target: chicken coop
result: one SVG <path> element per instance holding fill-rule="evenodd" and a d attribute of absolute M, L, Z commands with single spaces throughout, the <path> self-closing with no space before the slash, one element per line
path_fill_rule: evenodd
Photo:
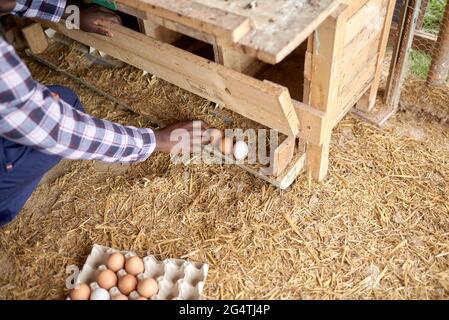
<path fill-rule="evenodd" d="M 231 0 L 184 0 L 180 1 L 144 0 L 117 0 L 108 2 L 110 7 L 135 19 L 137 28 L 117 25 L 110 26 L 114 36 L 110 38 L 67 28 L 63 22 L 47 25 L 66 36 L 158 77 L 237 113 L 268 128 L 276 130 L 285 137 L 280 145 L 275 147 L 270 154 L 272 164 L 269 169 L 257 171 L 242 165 L 242 167 L 281 188 L 287 188 L 303 171 L 318 182 L 327 175 L 332 130 L 348 112 L 354 112 L 363 117 L 386 120 L 395 110 L 375 104 L 396 0 Z M 206 54 L 198 54 L 176 45 L 180 38 L 186 36 L 204 44 L 210 51 Z M 265 71 L 270 68 L 278 68 L 275 74 Z M 298 67 L 289 68 L 292 62 Z"/>

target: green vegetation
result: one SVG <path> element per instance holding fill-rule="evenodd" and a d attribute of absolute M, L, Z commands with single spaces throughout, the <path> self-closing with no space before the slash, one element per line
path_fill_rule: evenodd
<path fill-rule="evenodd" d="M 438 34 L 443 17 L 444 11 L 447 1 L 445 0 L 430 0 L 429 6 L 427 10 L 425 15 L 423 29 L 427 32 L 434 34 Z M 432 58 L 430 54 L 425 53 L 416 50 L 412 50 L 410 56 L 410 70 L 411 74 L 423 79 L 427 78 L 431 63 Z"/>
<path fill-rule="evenodd" d="M 410 60 L 410 72 L 414 75 L 420 77 L 418 78 L 426 79 L 429 71 L 432 58 L 429 54 L 418 51 L 413 49 L 412 51 L 411 49 Z"/>
<path fill-rule="evenodd" d="M 439 30 L 443 17 L 444 11 L 447 1 L 445 0 L 430 0 L 428 8 L 425 15 L 424 23 L 423 27 L 425 31 L 435 34 L 437 34 Z"/>

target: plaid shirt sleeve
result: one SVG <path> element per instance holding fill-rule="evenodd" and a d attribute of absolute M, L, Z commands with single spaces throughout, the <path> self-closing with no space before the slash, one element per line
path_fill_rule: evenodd
<path fill-rule="evenodd" d="M 0 136 L 20 144 L 30 146 L 48 154 L 58 155 L 68 159 L 101 160 L 107 162 L 140 162 L 148 158 L 155 148 L 155 139 L 154 132 L 150 129 L 140 129 L 133 127 L 121 125 L 92 117 L 73 108 L 61 100 L 53 97 L 49 89 L 33 80 L 29 71 L 11 46 L 0 36 Z"/>
<path fill-rule="evenodd" d="M 30 18 L 37 18 L 54 22 L 59 22 L 60 18 L 63 16 L 66 5 L 66 0 L 17 0 L 15 9 L 12 11 L 17 15 L 22 16 Z"/>

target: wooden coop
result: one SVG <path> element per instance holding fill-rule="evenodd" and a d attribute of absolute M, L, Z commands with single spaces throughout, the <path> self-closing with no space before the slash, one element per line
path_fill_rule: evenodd
<path fill-rule="evenodd" d="M 51 27 L 73 39 L 150 73 L 182 88 L 223 106 L 269 128 L 275 129 L 287 137 L 271 154 L 273 164 L 268 173 L 253 172 L 281 188 L 286 188 L 305 169 L 316 181 L 325 178 L 328 170 L 329 149 L 332 130 L 347 113 L 356 108 L 364 113 L 373 112 L 395 4 L 395 0 L 196 0 L 116 0 L 113 4 L 117 10 L 138 18 L 140 31 L 117 25 L 111 27 L 115 37 L 109 38 L 76 30 L 68 30 L 63 23 Z M 182 34 L 208 44 L 213 50 L 212 58 L 208 59 L 172 45 Z M 256 75 L 273 64 L 281 70 L 287 70 L 291 80 L 283 81 L 281 76 L 269 80 Z M 281 68 L 284 62 L 295 58 L 301 67 L 297 69 Z"/>

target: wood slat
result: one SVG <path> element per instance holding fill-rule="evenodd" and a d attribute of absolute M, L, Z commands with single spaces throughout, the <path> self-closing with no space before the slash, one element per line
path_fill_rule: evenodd
<path fill-rule="evenodd" d="M 377 32 L 382 30 L 386 9 L 383 4 L 383 0 L 372 0 L 367 2 L 364 6 L 349 19 L 346 28 L 344 44 L 347 45 L 362 31 L 367 28 L 373 30 L 373 32 Z"/>
<path fill-rule="evenodd" d="M 49 44 L 46 36 L 40 23 L 34 23 L 22 29 L 22 32 L 30 50 L 34 53 L 39 54 L 43 53 L 47 48 Z"/>
<path fill-rule="evenodd" d="M 214 102 L 222 104 L 228 108 L 248 118 L 287 135 L 297 136 L 301 127 L 287 89 L 278 85 L 257 80 L 170 45 L 162 43 L 142 34 L 115 24 L 109 25 L 115 36 L 110 38 L 77 30 L 68 30 L 61 24 L 50 24 L 52 28 L 80 42 L 95 48 L 129 64 L 152 73 L 165 80 Z"/>
<path fill-rule="evenodd" d="M 244 0 L 233 0 L 227 1 L 207 0 L 116 0 L 120 5 L 129 7 L 139 11 L 161 17 L 216 36 L 219 45 L 229 45 L 229 40 L 233 41 L 235 49 L 268 63 L 275 64 L 281 61 L 304 41 L 323 21 L 335 11 L 340 3 L 340 0 L 322 0 L 318 1 L 302 0 L 258 0 L 256 7 L 249 9 L 248 4 L 252 1 Z"/>
<path fill-rule="evenodd" d="M 252 29 L 252 21 L 247 17 L 212 7 L 204 5 L 195 1 L 187 0 L 178 0 L 174 1 L 160 0 L 117 0 L 117 2 L 135 10 L 175 21 L 203 32 L 209 33 L 220 37 L 227 41 L 236 42 Z"/>
<path fill-rule="evenodd" d="M 358 75 L 365 71 L 365 70 L 369 70 L 374 73 L 375 69 L 371 69 L 372 67 L 371 63 L 378 57 L 378 44 L 380 40 L 380 35 L 377 35 L 377 37 L 371 40 L 357 55 L 353 56 L 352 60 L 348 61 L 344 64 L 341 65 L 341 73 L 340 92 L 347 91 L 347 88 L 357 85 Z"/>

